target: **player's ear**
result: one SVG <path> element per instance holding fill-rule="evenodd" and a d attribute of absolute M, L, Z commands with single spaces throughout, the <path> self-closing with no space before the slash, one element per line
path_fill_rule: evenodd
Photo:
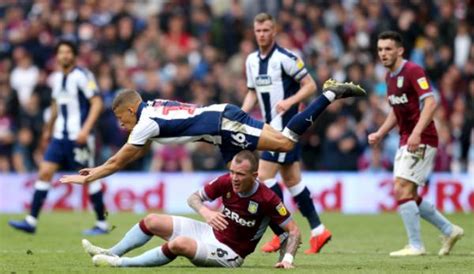
<path fill-rule="evenodd" d="M 254 172 L 253 172 L 252 176 L 256 179 L 258 176 L 258 172 L 256 171 Z"/>
<path fill-rule="evenodd" d="M 399 47 L 397 48 L 398 54 L 399 56 L 403 56 L 404 52 L 404 48 L 403 47 Z"/>

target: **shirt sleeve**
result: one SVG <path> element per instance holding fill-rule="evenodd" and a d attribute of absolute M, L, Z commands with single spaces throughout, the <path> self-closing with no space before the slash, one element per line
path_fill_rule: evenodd
<path fill-rule="evenodd" d="M 129 136 L 127 143 L 138 146 L 142 146 L 146 144 L 146 143 L 150 138 L 158 136 L 160 131 L 158 123 L 151 119 L 147 117 L 143 117 L 143 118 L 139 120 L 139 121 L 132 130 Z"/>
<path fill-rule="evenodd" d="M 292 78 L 296 81 L 298 82 L 305 77 L 308 73 L 308 72 L 302 59 L 293 53 L 292 52 L 288 52 L 287 56 L 282 60 L 282 66 L 285 72 Z"/>
<path fill-rule="evenodd" d="M 201 198 L 204 200 L 208 201 L 212 201 L 224 195 L 225 190 L 225 186 L 229 178 L 230 177 L 226 174 L 215 179 L 205 185 L 200 191 Z"/>
<path fill-rule="evenodd" d="M 416 66 L 411 70 L 409 74 L 410 76 L 410 83 L 417 93 L 420 99 L 421 100 L 433 94 L 431 86 L 425 74 L 425 73 L 421 67 Z"/>
<path fill-rule="evenodd" d="M 246 60 L 246 70 L 247 84 L 247 88 L 250 89 L 255 89 L 255 85 L 254 78 L 250 64 L 251 61 L 249 60 L 251 59 L 250 55 L 249 55 Z"/>
<path fill-rule="evenodd" d="M 272 192 L 273 195 L 271 195 L 270 200 L 268 204 L 269 206 L 267 209 L 267 216 L 271 217 L 271 222 L 277 224 L 281 227 L 283 227 L 292 219 L 291 214 L 278 196 Z"/>
<path fill-rule="evenodd" d="M 80 89 L 84 94 L 84 96 L 88 99 L 89 99 L 95 95 L 98 95 L 99 92 L 97 83 L 96 82 L 95 78 L 91 72 L 86 70 L 82 73 L 80 73 L 80 76 L 78 81 L 78 85 Z"/>

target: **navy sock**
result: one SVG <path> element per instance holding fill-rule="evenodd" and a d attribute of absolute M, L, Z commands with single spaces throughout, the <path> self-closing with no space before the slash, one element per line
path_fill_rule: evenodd
<path fill-rule="evenodd" d="M 320 219 L 317 213 L 312 200 L 311 197 L 310 192 L 306 186 L 303 191 L 299 194 L 292 198 L 294 199 L 294 200 L 297 204 L 300 211 L 304 217 L 306 217 L 310 225 L 311 229 L 318 227 L 321 223 Z"/>
<path fill-rule="evenodd" d="M 34 218 L 38 218 L 38 216 L 40 212 L 48 193 L 48 190 L 40 190 L 36 189 L 33 196 L 33 200 L 31 206 L 30 215 L 34 217 Z"/>
<path fill-rule="evenodd" d="M 277 183 L 270 188 L 283 202 L 283 193 L 281 188 L 279 184 Z"/>
<path fill-rule="evenodd" d="M 102 190 L 91 195 L 89 195 L 90 201 L 92 202 L 95 213 L 98 221 L 104 221 L 105 219 L 105 207 L 103 201 L 103 194 Z"/>
<path fill-rule="evenodd" d="M 326 108 L 331 103 L 323 94 L 317 98 L 303 111 L 294 116 L 288 123 L 286 127 L 296 134 L 301 135 L 312 125 L 317 118 Z"/>

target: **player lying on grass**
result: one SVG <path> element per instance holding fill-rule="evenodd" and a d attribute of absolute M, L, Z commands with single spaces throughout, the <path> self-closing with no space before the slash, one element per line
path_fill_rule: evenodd
<path fill-rule="evenodd" d="M 184 256 L 197 266 L 238 267 L 242 265 L 246 256 L 253 252 L 270 222 L 277 224 L 288 233 L 287 239 L 280 252 L 280 260 L 274 267 L 281 268 L 293 268 L 293 260 L 300 243 L 300 232 L 296 224 L 278 196 L 271 190 L 257 180 L 258 159 L 252 152 L 245 150 L 236 154 L 231 162 L 228 174 L 219 177 L 191 195 L 188 199 L 188 204 L 205 219 L 206 223 L 183 217 L 159 214 L 150 214 L 130 229 L 116 245 L 108 249 L 104 249 L 93 245 L 85 239 L 82 242 L 85 251 L 91 255 L 93 263 L 97 266 L 130 267 L 159 266 L 169 263 L 178 256 Z M 154 235 L 168 241 L 161 246 L 152 249 L 136 257 L 121 257 L 128 252 L 143 245 L 150 240 Z M 208 208 L 202 202 L 210 201 L 221 197 L 223 202 L 223 211 L 215 211 Z"/>
<path fill-rule="evenodd" d="M 138 92 L 131 90 L 123 90 L 115 98 L 113 104 L 113 110 L 122 127 L 131 132 L 127 143 L 112 157 L 100 166 L 81 170 L 79 175 L 65 175 L 60 180 L 64 183 L 75 183 L 84 184 L 107 176 L 123 168 L 129 163 L 142 156 L 148 151 L 151 141 L 163 143 L 182 143 L 200 141 L 211 143 L 220 147 L 221 153 L 226 163 L 230 161 L 234 155 L 243 150 L 258 150 L 280 152 L 289 152 L 298 141 L 299 136 L 305 132 L 332 101 L 348 97 L 365 96 L 366 92 L 359 86 L 352 83 L 339 83 L 333 80 L 327 80 L 323 87 L 323 94 L 315 99 L 305 110 L 292 118 L 282 132 L 275 130 L 269 125 L 253 119 L 235 105 L 227 104 L 216 104 L 203 107 L 167 100 L 156 100 L 144 103 Z"/>

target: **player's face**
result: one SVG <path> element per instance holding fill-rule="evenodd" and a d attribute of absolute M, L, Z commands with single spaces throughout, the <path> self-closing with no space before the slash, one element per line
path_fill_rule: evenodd
<path fill-rule="evenodd" d="M 401 60 L 403 52 L 403 48 L 402 47 L 398 47 L 395 41 L 390 39 L 379 39 L 377 45 L 378 55 L 380 59 L 380 60 L 385 67 L 389 69 L 394 69 L 399 59 Z"/>
<path fill-rule="evenodd" d="M 271 20 L 267 20 L 263 22 L 254 22 L 254 31 L 257 43 L 259 47 L 264 48 L 271 46 L 273 44 L 276 34 L 275 26 Z"/>
<path fill-rule="evenodd" d="M 119 107 L 114 110 L 114 113 L 116 117 L 119 121 L 121 127 L 129 132 L 133 129 L 137 122 L 136 113 L 130 106 L 121 106 L 123 107 Z"/>
<path fill-rule="evenodd" d="M 59 64 L 62 68 L 68 68 L 74 65 L 75 57 L 73 50 L 68 46 L 66 45 L 60 45 L 57 51 L 56 56 L 57 60 Z"/>
<path fill-rule="evenodd" d="M 252 188 L 255 182 L 258 173 L 250 171 L 251 167 L 249 160 L 245 160 L 238 163 L 232 160 L 230 167 L 230 172 L 232 183 L 232 187 L 234 192 L 239 193 L 244 193 L 249 192 Z"/>

